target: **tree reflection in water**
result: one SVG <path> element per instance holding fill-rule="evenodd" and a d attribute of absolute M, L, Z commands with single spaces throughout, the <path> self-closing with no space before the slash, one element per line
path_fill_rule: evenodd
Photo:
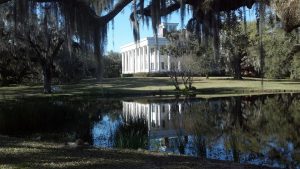
<path fill-rule="evenodd" d="M 260 165 L 266 165 L 276 167 L 299 167 L 300 135 L 300 104 L 299 95 L 286 94 L 282 95 L 275 95 L 255 96 L 224 98 L 208 99 L 192 99 L 188 98 L 184 99 L 157 101 L 157 100 L 145 102 L 127 102 L 136 105 L 130 107 L 149 107 L 149 111 L 142 111 L 139 109 L 134 109 L 135 114 L 131 114 L 135 119 L 142 119 L 136 123 L 128 122 L 118 130 L 122 144 L 127 144 L 126 148 L 142 148 L 149 144 L 150 150 L 154 150 L 165 151 L 216 159 L 227 160 L 244 163 L 250 163 Z M 140 118 L 136 115 L 144 116 Z M 166 106 L 168 110 L 164 110 Z"/>
<path fill-rule="evenodd" d="M 122 100 L 83 100 L 45 99 L 0 103 L 0 134 L 16 136 L 35 137 L 42 135 L 42 139 L 47 139 L 49 135 L 56 135 L 53 140 L 59 138 L 63 141 L 74 141 L 79 138 L 96 146 L 127 148 L 145 148 L 151 150 L 177 153 L 215 159 L 236 161 L 237 162 L 278 167 L 300 168 L 300 95 L 292 94 L 280 94 L 278 95 L 248 96 L 240 97 L 205 99 L 195 99 L 189 98 L 183 99 L 120 101 Z"/>
<path fill-rule="evenodd" d="M 296 159 L 300 150 L 299 143 L 299 138 L 300 134 L 299 129 L 299 120 L 300 112 L 299 107 L 300 101 L 298 95 L 277 95 L 275 96 L 264 96 L 242 97 L 236 97 L 225 99 L 202 101 L 194 103 L 187 112 L 184 123 L 190 125 L 186 129 L 188 133 L 203 139 L 200 142 L 194 141 L 195 147 L 199 149 L 198 156 L 204 149 L 204 147 L 208 148 L 217 144 L 224 139 L 224 149 L 230 153 L 228 158 L 236 162 L 245 162 L 275 166 L 286 167 L 292 167 L 299 166 L 299 159 Z M 211 156 L 201 153 L 207 157 Z"/>

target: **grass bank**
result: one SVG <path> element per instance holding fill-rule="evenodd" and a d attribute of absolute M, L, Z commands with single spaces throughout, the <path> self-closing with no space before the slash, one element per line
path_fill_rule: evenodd
<path fill-rule="evenodd" d="M 248 169 L 265 168 L 249 165 L 238 164 L 231 162 L 227 162 L 214 160 L 210 160 L 192 157 L 182 156 L 177 156 L 144 151 L 123 150 L 101 149 L 89 147 L 68 147 L 63 144 L 47 142 L 43 142 L 0 136 L 0 169 L 36 169 L 40 168 L 47 169 L 59 168 L 74 169 L 91 169 L 95 168 L 108 169 L 138 169 L 143 168 L 147 169 L 166 168 L 174 169 L 185 168 L 195 168 L 202 169 L 200 168 L 237 169 Z"/>
<path fill-rule="evenodd" d="M 121 97 L 144 96 L 163 96 L 180 95 L 184 93 L 175 91 L 173 86 L 169 78 L 148 77 L 150 78 L 125 78 L 105 79 L 101 82 L 98 82 L 93 79 L 84 80 L 77 84 L 59 85 L 59 89 L 54 94 L 48 95 L 44 95 L 43 92 L 42 85 L 28 86 L 23 85 L 19 86 L 1 87 L 0 90 L 0 100 L 14 99 L 18 98 L 37 97 L 62 96 L 85 96 L 108 97 Z M 212 78 L 208 79 L 202 78 L 196 78 L 193 85 L 198 89 L 190 94 L 192 94 L 198 97 L 214 97 L 227 96 L 263 94 L 293 92 L 300 92 L 300 81 L 266 79 L 262 88 L 260 79 L 250 78 L 242 80 L 233 80 L 230 78 L 222 77 L 224 78 Z"/>

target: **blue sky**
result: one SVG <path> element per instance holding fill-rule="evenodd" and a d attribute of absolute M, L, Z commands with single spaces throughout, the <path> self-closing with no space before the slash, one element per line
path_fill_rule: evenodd
<path fill-rule="evenodd" d="M 132 27 L 130 22 L 129 17 L 131 13 L 131 5 L 129 5 L 121 12 L 115 17 L 114 22 L 114 29 L 112 29 L 112 22 L 110 22 L 107 43 L 106 52 L 111 51 L 119 52 L 121 46 L 134 41 L 132 30 Z M 145 24 L 144 26 L 141 24 L 140 30 L 141 36 L 139 37 L 143 38 L 153 36 L 153 32 L 151 27 L 151 23 L 149 23 L 149 29 Z M 180 18 L 180 14 L 179 12 L 175 12 L 169 16 L 168 17 L 168 22 L 175 23 L 179 23 L 179 28 L 181 27 Z M 253 20 L 255 17 L 254 11 L 252 10 L 247 10 L 247 14 L 248 20 Z M 191 18 L 191 14 L 187 13 L 185 19 L 184 24 L 185 26 L 189 18 Z"/>
<path fill-rule="evenodd" d="M 119 52 L 121 46 L 134 41 L 132 30 L 132 27 L 129 18 L 131 12 L 131 8 L 132 7 L 128 6 L 120 13 L 115 17 L 114 22 L 114 29 L 112 29 L 112 22 L 110 22 L 108 34 L 107 45 L 106 51 L 114 51 Z M 149 29 L 145 24 L 143 27 L 142 23 L 140 29 L 141 34 L 140 38 L 150 37 L 148 36 L 153 36 L 153 32 L 151 27 L 151 23 L 149 23 Z M 173 14 L 168 17 L 168 22 L 175 23 L 179 23 L 179 28 L 181 27 L 180 20 L 180 15 L 178 12 L 174 12 Z M 186 18 L 184 24 L 185 25 L 190 17 L 192 17 L 187 12 Z"/>

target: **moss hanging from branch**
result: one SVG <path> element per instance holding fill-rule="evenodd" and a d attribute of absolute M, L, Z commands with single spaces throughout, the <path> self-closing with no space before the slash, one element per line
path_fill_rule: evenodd
<path fill-rule="evenodd" d="M 14 0 L 14 13 L 16 29 L 26 27 L 27 22 L 29 17 L 37 14 L 36 12 L 37 8 L 31 8 L 37 4 L 41 4 L 45 3 L 49 4 L 50 8 L 49 13 L 54 14 L 57 24 L 55 25 L 64 25 L 69 49 L 71 50 L 74 37 L 75 35 L 80 42 L 81 48 L 87 51 L 94 50 L 95 55 L 95 59 L 97 63 L 101 63 L 101 58 L 103 54 L 106 43 L 107 33 L 107 26 L 108 22 L 130 2 L 133 0 L 123 0 L 119 1 L 116 5 L 116 9 L 114 9 L 114 0 L 91 0 L 87 1 L 75 0 L 65 0 L 49 2 L 50 1 L 21 0 Z M 99 73 L 101 77 L 102 72 L 100 72 L 102 66 L 98 65 Z M 95 31 L 99 31 L 99 33 L 95 37 Z M 22 32 L 21 30 L 18 31 Z"/>
<path fill-rule="evenodd" d="M 246 12 L 246 8 L 244 5 L 243 10 L 243 14 L 244 28 L 244 32 L 247 33 L 247 19 Z"/>
<path fill-rule="evenodd" d="M 263 4 L 263 0 L 261 0 L 258 5 L 259 15 L 258 19 L 259 31 L 259 47 L 260 61 L 260 65 L 261 81 L 261 85 L 263 89 L 264 81 L 264 73 L 265 61 L 264 63 L 265 58 L 265 54 L 263 41 L 263 37 L 265 25 L 265 18 L 266 6 L 264 2 Z"/>

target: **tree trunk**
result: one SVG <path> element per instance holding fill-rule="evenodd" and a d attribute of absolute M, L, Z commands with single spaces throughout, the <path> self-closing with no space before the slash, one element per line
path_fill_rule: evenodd
<path fill-rule="evenodd" d="M 206 158 L 207 156 L 206 146 L 206 142 L 205 137 L 201 136 L 196 136 L 197 142 L 197 151 L 198 149 L 197 153 L 199 157 Z"/>
<path fill-rule="evenodd" d="M 231 145 L 233 156 L 233 158 L 234 162 L 239 163 L 240 161 L 240 156 L 238 144 L 237 142 L 238 142 L 237 138 L 238 140 L 237 136 L 234 135 L 236 134 L 232 134 L 231 137 Z"/>
<path fill-rule="evenodd" d="M 52 92 L 51 87 L 52 74 L 51 73 L 51 65 L 47 64 L 44 64 L 43 67 L 43 72 L 44 88 L 44 93 L 47 94 L 51 93 Z"/>
<path fill-rule="evenodd" d="M 235 80 L 240 80 L 242 79 L 241 70 L 241 57 L 237 58 L 233 61 L 233 75 Z"/>
<path fill-rule="evenodd" d="M 103 77 L 103 61 L 101 52 L 100 43 L 100 39 L 99 41 L 100 35 L 99 30 L 100 29 L 96 28 L 95 29 L 94 36 L 95 34 L 94 41 L 94 54 L 96 65 L 96 76 L 95 74 L 97 81 L 101 81 Z"/>

